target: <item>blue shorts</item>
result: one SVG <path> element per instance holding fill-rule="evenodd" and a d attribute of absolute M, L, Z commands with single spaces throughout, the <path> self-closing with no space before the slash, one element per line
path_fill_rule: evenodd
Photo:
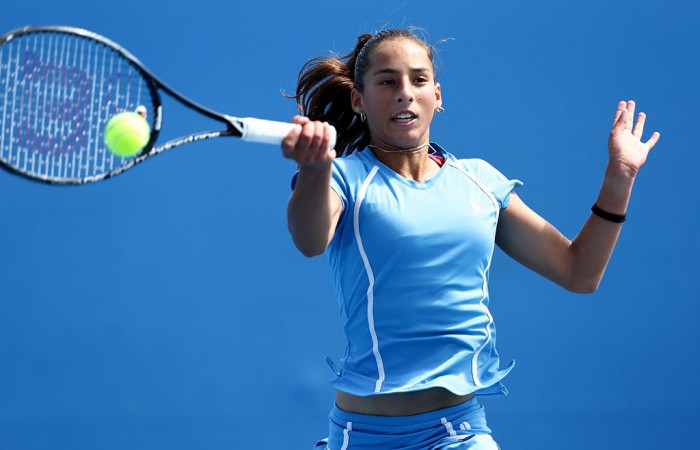
<path fill-rule="evenodd" d="M 484 409 L 475 397 L 461 405 L 416 415 L 397 417 L 376 416 L 350 413 L 341 410 L 336 406 L 331 410 L 329 438 L 319 441 L 314 448 L 318 450 L 386 450 L 394 449 L 409 450 L 498 450 L 498 446 L 491 436 L 491 431 L 487 426 Z"/>

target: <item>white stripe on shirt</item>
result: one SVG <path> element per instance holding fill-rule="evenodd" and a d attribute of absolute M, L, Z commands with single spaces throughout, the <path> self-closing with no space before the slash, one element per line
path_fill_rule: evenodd
<path fill-rule="evenodd" d="M 487 275 L 489 271 L 492 260 L 495 243 L 489 257 L 488 264 L 483 272 L 482 293 L 482 298 L 479 302 L 487 316 L 489 321 L 486 326 L 486 332 L 487 336 L 483 343 L 475 352 L 471 360 L 472 375 L 475 385 L 480 387 L 482 384 L 478 372 L 478 358 L 481 352 L 488 344 L 492 340 L 491 327 L 494 322 L 493 316 L 483 302 L 488 297 L 488 286 Z M 458 165 L 452 162 L 447 163 L 454 167 L 478 186 L 487 196 L 493 204 L 496 216 L 497 223 L 500 211 L 499 203 L 493 194 L 486 187 L 471 174 Z M 495 239 L 496 226 L 494 227 L 494 243 Z"/>
<path fill-rule="evenodd" d="M 374 319 L 374 275 L 364 248 L 359 226 L 359 216 L 360 208 L 369 185 L 379 169 L 379 166 L 374 166 L 362 184 L 359 191 L 354 208 L 353 220 L 354 222 L 354 232 L 359 251 L 367 274 L 369 283 L 367 291 L 367 297 L 368 303 L 367 308 L 368 326 L 372 341 L 372 349 L 377 364 L 378 378 L 375 385 L 375 393 L 380 392 L 385 376 L 383 361 L 379 349 L 378 340 L 375 328 Z"/>

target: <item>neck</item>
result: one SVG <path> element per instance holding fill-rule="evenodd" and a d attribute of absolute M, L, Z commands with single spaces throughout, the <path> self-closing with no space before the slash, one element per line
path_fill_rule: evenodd
<path fill-rule="evenodd" d="M 373 153 L 380 161 L 405 178 L 413 180 L 417 182 L 422 183 L 434 175 L 439 171 L 440 166 L 428 156 L 433 150 L 428 142 L 414 147 L 408 148 L 395 147 L 380 141 L 376 141 L 368 146 Z"/>
<path fill-rule="evenodd" d="M 380 151 L 384 153 L 411 153 L 418 152 L 430 146 L 429 142 L 426 142 L 417 146 L 408 148 L 396 147 L 378 140 L 376 142 L 368 145 L 369 149 Z"/>

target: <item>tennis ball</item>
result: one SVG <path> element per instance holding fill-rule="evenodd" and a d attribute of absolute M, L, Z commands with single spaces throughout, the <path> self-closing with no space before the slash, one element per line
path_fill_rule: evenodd
<path fill-rule="evenodd" d="M 109 120 L 104 131 L 104 140 L 106 145 L 111 152 L 121 157 L 128 157 L 136 155 L 145 147 L 149 140 L 150 136 L 150 128 L 148 123 L 143 116 L 135 112 L 123 112 L 115 115 Z"/>

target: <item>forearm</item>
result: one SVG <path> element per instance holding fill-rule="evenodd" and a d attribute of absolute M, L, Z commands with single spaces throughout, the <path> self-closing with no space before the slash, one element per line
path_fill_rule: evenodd
<path fill-rule="evenodd" d="M 512 192 L 510 204 L 502 213 L 498 224 L 497 242 L 505 252 L 521 263 L 570 291 L 580 293 L 589 293 L 596 290 L 602 278 L 620 233 L 622 225 L 591 214 L 573 241 L 568 239 L 553 226 L 525 205 L 516 194 Z M 606 174 L 596 203 L 603 209 L 611 213 L 620 215 L 625 213 L 629 202 L 633 179 L 616 170 L 608 169 Z"/>
<path fill-rule="evenodd" d="M 498 245 L 515 259 L 528 267 L 569 290 L 582 293 L 595 291 L 600 283 L 622 228 L 622 224 L 605 219 L 594 213 L 588 219 L 574 240 L 567 239 L 558 230 L 529 208 L 513 192 L 509 206 L 500 215 L 496 237 Z M 661 136 L 655 131 L 647 142 L 641 141 L 646 115 L 640 113 L 635 126 L 633 122 L 635 103 L 630 102 L 619 102 L 608 143 L 609 162 L 600 192 L 596 201 L 597 206 L 608 213 L 619 216 L 626 214 L 634 181 L 648 154 Z"/>
<path fill-rule="evenodd" d="M 297 248 L 306 256 L 314 256 L 324 252 L 333 235 L 339 213 L 339 200 L 330 187 L 331 171 L 331 165 L 322 168 L 301 166 L 294 190 L 289 200 L 287 209 L 288 227 Z"/>
<path fill-rule="evenodd" d="M 614 249 L 623 225 L 600 217 L 592 213 L 575 239 L 571 242 L 570 251 L 572 260 L 570 277 L 571 289 L 580 292 L 592 292 L 598 287 Z M 627 211 L 636 174 L 628 170 L 615 167 L 611 164 L 606 170 L 605 177 L 595 204 L 604 211 L 618 215 L 624 215 Z"/>

